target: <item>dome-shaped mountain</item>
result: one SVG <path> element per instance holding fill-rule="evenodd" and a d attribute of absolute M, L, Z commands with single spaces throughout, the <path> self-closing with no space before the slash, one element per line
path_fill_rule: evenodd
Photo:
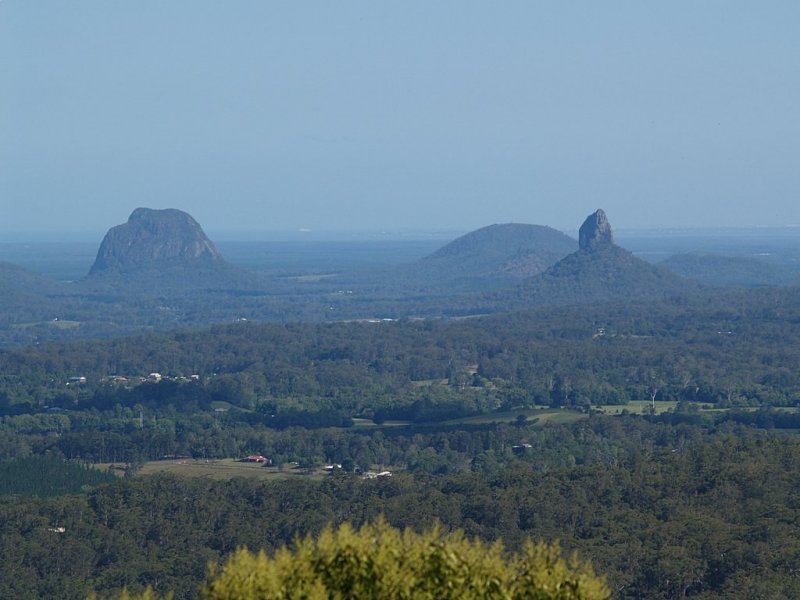
<path fill-rule="evenodd" d="M 158 292 L 173 297 L 177 294 L 194 293 L 197 289 L 238 290 L 259 290 L 262 284 L 255 276 L 226 262 L 195 220 L 188 213 L 175 209 L 156 210 L 138 207 L 131 215 L 127 223 L 111 228 L 104 238 L 88 277 L 81 282 L 83 291 L 95 294 L 124 294 L 126 298 L 134 294 Z"/>
<path fill-rule="evenodd" d="M 200 226 L 188 213 L 175 209 L 156 210 L 145 208 L 136 208 L 126 223 L 111 228 L 103 240 L 89 274 L 108 272 L 133 272 L 168 266 L 207 266 L 222 262 L 221 256 L 213 244 L 207 237 Z"/>
<path fill-rule="evenodd" d="M 436 271 L 448 277 L 504 275 L 514 277 L 525 277 L 541 272 L 574 250 L 575 240 L 561 232 L 546 226 L 510 223 L 491 225 L 461 236 L 418 262 L 417 266 L 427 271 Z"/>

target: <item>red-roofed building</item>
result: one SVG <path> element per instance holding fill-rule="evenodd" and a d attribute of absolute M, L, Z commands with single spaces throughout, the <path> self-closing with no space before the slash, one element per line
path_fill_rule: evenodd
<path fill-rule="evenodd" d="M 247 462 L 267 464 L 271 462 L 268 458 L 261 455 L 251 455 L 241 459 L 240 458 L 240 462 Z"/>

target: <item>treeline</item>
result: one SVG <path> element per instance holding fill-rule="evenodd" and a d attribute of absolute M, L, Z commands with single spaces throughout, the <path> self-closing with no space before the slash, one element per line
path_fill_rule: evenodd
<path fill-rule="evenodd" d="M 576 549 L 607 577 L 615 598 L 799 597 L 800 587 L 796 566 L 800 552 L 797 493 L 800 488 L 800 441 L 793 437 L 774 436 L 731 425 L 712 431 L 684 425 L 675 427 L 627 417 L 551 429 L 550 448 L 557 448 L 560 435 L 564 445 L 606 447 L 594 459 L 568 466 L 522 457 L 493 472 L 467 472 L 438 476 L 396 473 L 393 477 L 368 481 L 342 473 L 321 480 L 297 479 L 265 483 L 240 478 L 224 481 L 158 476 L 123 480 L 95 489 L 84 496 L 0 501 L 0 597 L 84 598 L 90 589 L 109 594 L 126 586 L 136 592 L 151 584 L 157 591 L 176 590 L 178 599 L 192 597 L 204 578 L 208 561 L 219 563 L 238 547 L 272 550 L 300 535 L 316 534 L 328 523 L 366 523 L 383 514 L 391 525 L 424 530 L 437 520 L 448 530 L 459 528 L 486 541 L 503 539 L 508 549 L 518 548 L 528 536 L 538 540 L 560 539 L 567 552 Z"/>
<path fill-rule="evenodd" d="M 225 412 L 201 412 L 194 414 L 141 412 L 117 406 L 114 410 L 27 414 L 0 418 L 0 460 L 46 454 L 94 463 L 117 463 L 135 465 L 169 456 L 185 456 L 197 459 L 218 459 L 260 454 L 270 457 L 277 464 L 296 462 L 307 468 L 334 463 L 344 464 L 348 471 L 369 469 L 374 465 L 391 465 L 415 471 L 444 474 L 472 470 L 490 471 L 517 459 L 512 447 L 527 444 L 532 448 L 521 455 L 522 460 L 560 466 L 595 460 L 604 429 L 614 429 L 622 420 L 573 411 L 563 413 L 565 419 L 586 423 L 587 431 L 599 432 L 590 438 L 567 441 L 560 429 L 540 425 L 535 410 L 528 419 L 523 412 L 515 422 L 476 425 L 427 423 L 368 427 L 352 427 L 352 420 L 339 411 L 320 412 L 321 421 L 283 427 L 276 415 L 232 409 Z M 732 422 L 764 429 L 800 429 L 800 413 L 770 409 L 718 412 L 700 410 L 697 404 L 681 403 L 673 411 L 648 419 L 676 426 L 684 424 L 708 431 Z M 612 456 L 617 452 L 607 442 L 602 451 Z M 615 445 L 625 440 L 617 435 Z M 329 424 L 315 430 L 312 425 Z"/>
<path fill-rule="evenodd" d="M 68 462 L 52 456 L 40 456 L 33 455 L 0 462 L 0 495 L 56 496 L 84 492 L 90 487 L 116 480 L 112 473 L 98 470 L 84 463 L 76 462 Z"/>
<path fill-rule="evenodd" d="M 466 426 L 308 429 L 304 427 L 293 427 L 280 430 L 235 420 L 236 414 L 151 419 L 143 419 L 141 428 L 122 411 L 119 419 L 95 415 L 96 421 L 77 417 L 72 426 L 69 419 L 83 415 L 24 415 L 6 418 L 5 425 L 0 431 L 0 460 L 34 455 L 48 454 L 69 459 L 100 463 L 137 464 L 170 456 L 186 456 L 198 459 L 215 459 L 262 454 L 272 459 L 275 464 L 296 462 L 306 468 L 339 462 L 348 471 L 369 469 L 374 465 L 390 465 L 415 471 L 442 474 L 469 471 L 491 472 L 519 458 L 512 448 L 526 442 L 530 447 L 521 458 L 545 468 L 600 460 L 601 456 L 624 452 L 615 445 L 632 443 L 625 436 L 615 436 L 613 443 L 603 440 L 605 429 L 621 427 L 623 423 L 638 423 L 637 419 L 628 420 L 592 417 L 585 429 L 577 429 L 574 435 L 558 428 L 538 426 L 535 419 L 523 424 L 493 424 L 470 427 Z"/>
<path fill-rule="evenodd" d="M 659 304 L 543 309 L 463 321 L 406 321 L 383 323 L 287 324 L 238 324 L 202 330 L 123 338 L 102 342 L 46 345 L 0 352 L 0 415 L 41 410 L 44 406 L 76 409 L 144 406 L 150 408 L 170 406 L 179 411 L 208 410 L 212 401 L 224 402 L 246 410 L 261 409 L 269 414 L 331 410 L 372 418 L 379 409 L 383 418 L 402 417 L 417 421 L 486 412 L 501 407 L 544 405 L 565 406 L 619 404 L 642 399 L 673 400 L 713 404 L 722 407 L 773 405 L 794 406 L 800 399 L 800 303 L 791 290 L 740 297 L 725 308 Z M 202 385 L 187 386 L 169 382 L 135 388 L 101 383 L 109 375 L 146 375 L 152 371 L 175 377 L 198 374 Z M 66 386 L 70 377 L 86 376 L 87 386 Z M 296 424 L 284 417 L 284 425 Z"/>

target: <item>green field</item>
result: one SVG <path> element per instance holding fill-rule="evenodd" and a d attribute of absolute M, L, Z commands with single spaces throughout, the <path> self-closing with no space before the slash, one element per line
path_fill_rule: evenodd
<path fill-rule="evenodd" d="M 595 406 L 593 408 L 602 410 L 605 414 L 612 415 L 622 414 L 624 410 L 628 413 L 641 415 L 650 413 L 650 408 L 652 404 L 651 400 L 639 400 L 631 401 L 625 405 L 615 405 Z M 707 413 L 719 413 L 726 412 L 730 410 L 743 411 L 753 411 L 758 410 L 758 407 L 718 408 L 712 404 L 700 409 L 700 412 Z M 657 401 L 655 403 L 655 410 L 656 414 L 661 414 L 676 409 L 678 402 L 674 401 Z M 794 412 L 798 411 L 798 407 L 772 407 L 772 410 L 787 412 Z"/>
<path fill-rule="evenodd" d="M 266 467 L 256 463 L 248 463 L 240 462 L 235 459 L 202 460 L 190 459 L 177 459 L 173 460 L 151 461 L 144 464 L 141 469 L 137 471 L 137 475 L 148 475 L 156 473 L 168 473 L 181 476 L 196 477 L 205 477 L 215 479 L 230 479 L 234 477 L 246 477 L 262 479 L 290 479 L 300 477 L 320 478 L 325 476 L 326 472 L 322 470 L 308 470 L 289 466 L 285 468 L 275 467 Z"/>
<path fill-rule="evenodd" d="M 495 423 L 513 423 L 521 415 L 525 415 L 529 424 L 535 420 L 537 425 L 548 423 L 560 424 L 574 422 L 586 418 L 587 415 L 579 412 L 565 409 L 538 408 L 540 409 L 521 409 L 490 413 L 446 421 L 442 424 L 449 425 L 479 425 Z"/>
<path fill-rule="evenodd" d="M 75 329 L 81 325 L 81 321 L 53 319 L 55 320 L 38 322 L 22 323 L 12 324 L 11 329 L 23 329 L 40 326 L 46 326 L 60 330 L 64 330 Z"/>
<path fill-rule="evenodd" d="M 193 477 L 203 477 L 222 480 L 237 477 L 246 477 L 267 480 L 291 479 L 301 477 L 321 479 L 330 473 L 321 468 L 311 469 L 300 468 L 292 464 L 280 466 L 263 466 L 257 463 L 240 462 L 236 459 L 211 459 L 207 460 L 187 458 L 146 462 L 137 472 L 137 475 L 148 475 L 156 473 L 168 473 L 180 476 Z M 588 414 L 572 410 L 555 408 L 535 408 L 533 409 L 521 409 L 471 416 L 427 425 L 431 426 L 478 426 L 496 423 L 515 423 L 521 414 L 525 416 L 527 425 L 564 424 L 573 423 L 587 418 Z M 652 405 L 650 400 L 630 401 L 627 405 L 610 405 L 593 407 L 609 415 L 618 415 L 624 412 L 632 414 L 649 414 Z M 354 419 L 354 426 L 358 428 L 373 428 L 400 427 L 414 425 L 406 421 L 393 421 L 378 425 L 367 419 Z M 660 414 L 676 409 L 677 401 L 655 401 L 655 413 Z M 124 475 L 124 466 L 109 464 L 98 464 L 94 467 L 102 469 L 110 468 L 119 476 Z M 719 412 L 726 409 L 712 409 L 704 409 L 703 412 Z M 796 407 L 780 409 L 787 411 L 798 411 Z"/>
<path fill-rule="evenodd" d="M 653 403 L 649 400 L 634 400 L 625 405 L 613 405 L 597 406 L 593 408 L 602 410 L 606 414 L 613 415 L 620 414 L 624 411 L 633 414 L 649 414 Z M 657 401 L 655 403 L 655 411 L 657 415 L 675 409 L 677 405 L 676 401 Z"/>
<path fill-rule="evenodd" d="M 537 408 L 539 409 L 518 409 L 507 411 L 489 413 L 438 422 L 424 423 L 414 423 L 410 421 L 387 421 L 379 425 L 368 419 L 358 418 L 353 419 L 354 428 L 385 428 L 414 426 L 421 427 L 431 427 L 461 425 L 485 425 L 495 423 L 514 423 L 520 414 L 526 415 L 529 425 L 535 418 L 537 424 L 552 423 L 558 424 L 574 422 L 586 418 L 586 414 L 571 410 L 563 409 Z"/>
<path fill-rule="evenodd" d="M 378 425 L 372 419 L 358 418 L 353 418 L 353 427 L 358 428 L 381 428 L 402 427 L 411 425 L 412 421 L 388 420 Z"/>

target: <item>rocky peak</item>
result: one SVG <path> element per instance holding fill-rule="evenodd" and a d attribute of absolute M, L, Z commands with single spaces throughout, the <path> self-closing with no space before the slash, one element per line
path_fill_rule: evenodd
<path fill-rule="evenodd" d="M 613 230 L 603 209 L 599 209 L 592 214 L 588 216 L 582 225 L 579 230 L 579 246 L 581 250 L 588 251 L 593 251 L 605 246 L 614 244 Z"/>
<path fill-rule="evenodd" d="M 166 264 L 179 265 L 209 264 L 222 261 L 221 256 L 214 245 L 207 237 L 200 226 L 188 213 L 175 209 L 156 210 L 145 208 L 136 208 L 126 223 L 114 227 L 109 230 L 102 242 L 90 274 L 111 270 L 126 271 L 156 267 Z"/>

